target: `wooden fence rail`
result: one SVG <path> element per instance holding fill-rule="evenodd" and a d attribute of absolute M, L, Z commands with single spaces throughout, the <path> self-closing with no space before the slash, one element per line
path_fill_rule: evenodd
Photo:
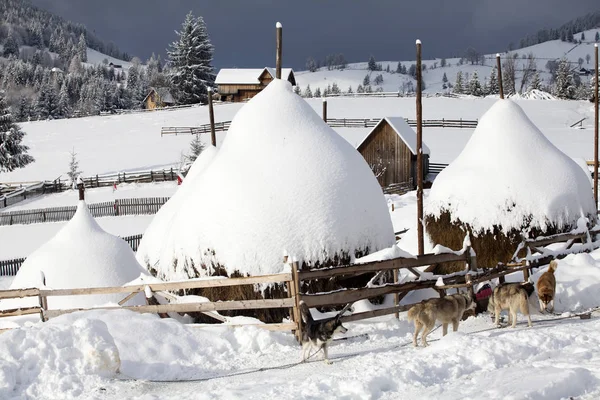
<path fill-rule="evenodd" d="M 331 127 L 362 128 L 374 127 L 380 122 L 381 118 L 327 118 L 327 124 Z M 475 129 L 479 120 L 447 119 L 437 119 L 435 120 L 422 120 L 423 127 L 459 128 L 464 128 Z M 188 135 L 210 133 L 210 124 L 206 124 L 194 127 L 162 127 L 161 132 L 161 136 L 168 135 Z M 215 131 L 220 132 L 227 131 L 231 125 L 231 121 L 223 121 L 215 124 Z M 405 119 L 410 126 L 416 126 L 416 120 Z"/>
<path fill-rule="evenodd" d="M 88 204 L 88 208 L 92 217 L 120 216 L 129 215 L 151 215 L 157 213 L 160 208 L 168 201 L 169 197 L 158 197 L 154 198 L 140 198 L 118 199 L 114 201 Z M 24 210 L 5 212 L 0 212 L 0 225 L 31 224 L 38 223 L 67 221 L 71 219 L 77 210 L 77 206 L 65 206 L 63 207 L 57 207 L 41 209 Z"/>
<path fill-rule="evenodd" d="M 16 275 L 23 263 L 25 262 L 26 258 L 16 258 L 18 259 L 6 260 L 0 260 L 0 276 L 12 276 Z M 142 238 L 142 234 L 127 236 L 121 238 L 129 244 L 134 252 L 136 252 L 138 248 Z"/>

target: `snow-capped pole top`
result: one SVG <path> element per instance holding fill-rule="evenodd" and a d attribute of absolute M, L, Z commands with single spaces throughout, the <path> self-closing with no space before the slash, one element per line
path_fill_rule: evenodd
<path fill-rule="evenodd" d="M 496 57 L 499 58 L 500 56 L 500 54 L 498 53 L 496 53 Z"/>
<path fill-rule="evenodd" d="M 598 47 L 598 43 L 595 43 L 594 46 L 595 47 L 597 48 Z"/>
<path fill-rule="evenodd" d="M 436 177 L 425 204 L 425 213 L 437 217 L 444 211 L 448 211 L 453 221 L 459 220 L 471 226 L 474 231 L 489 229 L 495 225 L 501 227 L 505 234 L 512 229 L 522 230 L 525 221 L 532 221 L 526 226 L 540 228 L 543 232 L 553 225 L 558 229 L 573 227 L 582 214 L 595 219 L 596 209 L 590 183 L 582 168 L 574 161 L 551 143 L 526 115 L 515 101 L 507 99 L 497 101 L 481 118 L 477 127 L 463 150 L 455 160 Z"/>
<path fill-rule="evenodd" d="M 208 87 L 207 90 L 208 93 L 211 93 L 212 92 L 212 88 Z"/>
<path fill-rule="evenodd" d="M 279 22 L 276 23 L 276 28 L 282 28 L 282 24 Z"/>
<path fill-rule="evenodd" d="M 82 178 L 80 174 L 76 179 L 76 181 L 77 185 L 82 184 L 84 183 Z"/>
<path fill-rule="evenodd" d="M 422 40 L 417 39 L 416 42 L 417 46 L 418 45 L 422 44 L 421 41 Z"/>

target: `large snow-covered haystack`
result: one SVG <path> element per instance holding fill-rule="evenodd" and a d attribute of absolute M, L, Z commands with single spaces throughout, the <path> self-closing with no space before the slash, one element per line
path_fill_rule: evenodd
<path fill-rule="evenodd" d="M 177 195 L 177 206 L 168 212 L 157 214 L 145 234 L 138 252 L 138 259 L 160 278 L 174 279 L 222 274 L 260 275 L 282 272 L 282 256 L 285 251 L 303 263 L 313 265 L 339 262 L 390 246 L 394 241 L 393 229 L 382 191 L 368 165 L 357 151 L 326 124 L 302 98 L 293 93 L 289 82 L 274 80 L 263 91 L 248 102 L 236 115 L 221 148 L 201 174 L 186 178 L 181 189 L 186 189 L 184 197 Z"/>
<path fill-rule="evenodd" d="M 568 231 L 577 226 L 578 219 L 583 216 L 592 222 L 596 220 L 596 209 L 588 177 L 579 165 L 553 145 L 532 122 L 515 102 L 508 100 L 498 100 L 483 116 L 471 138 L 461 153 L 434 181 L 425 205 L 427 232 L 434 243 L 453 248 L 460 248 L 467 231 L 473 235 L 471 240 L 481 266 L 489 267 L 510 259 L 522 237 Z"/>
<path fill-rule="evenodd" d="M 104 231 L 91 216 L 85 202 L 80 201 L 74 216 L 54 237 L 29 256 L 20 268 L 9 289 L 42 287 L 41 271 L 46 278 L 46 287 L 56 289 L 119 286 L 136 279 L 146 272 L 138 263 L 130 246 L 123 240 Z M 126 297 L 122 294 L 107 295 L 59 296 L 48 297 L 48 309 L 84 308 L 110 303 L 116 303 Z M 37 299 L 4 300 L 1 304 L 2 308 L 11 308 L 23 305 L 28 302 L 38 303 Z M 128 305 L 145 304 L 143 293 L 126 304 Z"/>

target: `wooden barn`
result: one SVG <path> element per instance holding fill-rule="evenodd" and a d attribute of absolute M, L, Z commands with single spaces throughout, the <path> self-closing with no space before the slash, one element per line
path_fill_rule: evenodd
<path fill-rule="evenodd" d="M 158 108 L 175 105 L 175 102 L 168 88 L 161 87 L 157 88 L 151 88 L 147 96 L 143 99 L 144 108 L 152 110 Z"/>
<path fill-rule="evenodd" d="M 380 121 L 359 145 L 357 149 L 363 156 L 372 169 L 382 187 L 387 187 L 393 184 L 409 184 L 416 188 L 417 163 L 416 148 L 416 133 L 402 117 L 385 117 Z M 423 142 L 423 175 L 425 179 L 429 169 L 429 149 Z"/>
<path fill-rule="evenodd" d="M 216 78 L 215 82 L 218 86 L 221 101 L 229 101 L 238 102 L 247 100 L 253 97 L 268 85 L 276 77 L 275 69 L 266 67 L 262 69 L 221 69 Z M 282 79 L 288 80 L 294 87 L 296 84 L 294 73 L 291 68 L 282 68 Z"/>

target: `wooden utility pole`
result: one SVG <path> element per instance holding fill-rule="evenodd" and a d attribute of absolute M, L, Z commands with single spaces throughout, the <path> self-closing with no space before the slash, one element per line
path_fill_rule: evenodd
<path fill-rule="evenodd" d="M 417 39 L 416 44 L 417 53 L 416 70 L 416 78 L 417 82 L 416 91 L 417 145 L 416 143 L 417 157 L 417 222 L 418 244 L 418 254 L 423 256 L 424 252 L 423 212 L 423 172 L 422 127 L 422 81 L 421 48 L 421 41 Z"/>
<path fill-rule="evenodd" d="M 77 179 L 77 186 L 79 194 L 79 200 L 81 201 L 85 200 L 84 195 L 84 190 L 85 190 L 83 178 L 79 177 Z"/>
<path fill-rule="evenodd" d="M 210 122 L 211 136 L 211 144 L 216 147 L 216 135 L 215 131 L 214 112 L 213 108 L 212 89 L 208 87 L 207 92 L 208 97 L 209 113 Z"/>
<path fill-rule="evenodd" d="M 322 111 L 322 115 L 323 121 L 327 122 L 327 101 L 324 97 L 323 102 Z"/>
<path fill-rule="evenodd" d="M 281 79 L 282 57 L 282 24 L 279 22 L 277 22 L 276 27 L 276 77 L 277 79 Z"/>
<path fill-rule="evenodd" d="M 595 83 L 594 88 L 595 110 L 595 126 L 594 149 L 594 196 L 597 206 L 598 202 L 598 160 L 599 122 L 599 60 L 598 45 L 596 42 L 595 47 Z"/>
<path fill-rule="evenodd" d="M 502 72 L 501 63 L 500 54 L 496 54 L 497 65 L 498 75 L 498 81 L 500 96 L 501 99 L 504 99 L 503 86 L 502 76 Z"/>

